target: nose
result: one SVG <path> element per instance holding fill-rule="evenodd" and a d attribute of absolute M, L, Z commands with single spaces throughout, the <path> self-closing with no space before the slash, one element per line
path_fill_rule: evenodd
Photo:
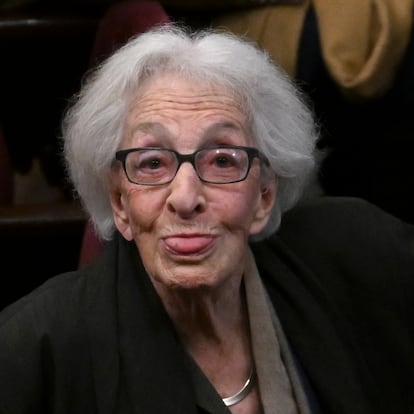
<path fill-rule="evenodd" d="M 183 162 L 178 170 L 176 175 L 170 185 L 170 192 L 167 199 L 167 206 L 169 210 L 183 218 L 190 218 L 201 212 L 205 209 L 206 202 L 203 189 L 204 189 L 204 185 L 199 178 L 192 164 L 188 162 Z"/>

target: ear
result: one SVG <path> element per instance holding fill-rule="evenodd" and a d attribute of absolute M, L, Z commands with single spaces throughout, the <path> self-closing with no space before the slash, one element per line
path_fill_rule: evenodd
<path fill-rule="evenodd" d="M 128 205 L 125 198 L 122 188 L 121 179 L 117 171 L 113 171 L 111 174 L 109 191 L 114 220 L 115 225 L 124 238 L 129 241 L 133 239 L 128 210 Z"/>
<path fill-rule="evenodd" d="M 260 193 L 258 197 L 256 209 L 254 217 L 250 227 L 250 235 L 254 235 L 260 233 L 266 225 L 270 217 L 277 196 L 278 180 L 276 176 L 271 179 L 269 179 L 262 185 Z"/>

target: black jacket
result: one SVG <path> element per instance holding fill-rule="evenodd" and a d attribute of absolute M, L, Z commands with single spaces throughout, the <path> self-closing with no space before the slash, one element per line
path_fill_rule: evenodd
<path fill-rule="evenodd" d="M 414 311 L 414 228 L 359 200 L 322 197 L 311 203 L 301 205 L 285 215 L 281 229 L 268 240 L 252 245 L 260 273 L 292 348 L 324 414 L 408 414 L 414 412 Z M 57 276 L 0 313 L 0 414 L 43 413 L 120 413 L 189 414 L 198 412 L 185 362 L 185 355 L 169 319 L 144 270 L 134 244 L 127 242 L 119 236 L 107 246 L 96 263 L 86 269 Z"/>

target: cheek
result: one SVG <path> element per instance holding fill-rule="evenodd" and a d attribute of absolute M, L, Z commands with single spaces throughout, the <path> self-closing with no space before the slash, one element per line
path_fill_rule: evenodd
<path fill-rule="evenodd" d="M 222 197 L 218 197 L 212 206 L 212 211 L 214 211 L 221 217 L 224 224 L 231 229 L 248 232 L 250 228 L 250 226 L 255 214 L 255 208 L 257 197 L 256 191 L 249 191 L 241 190 L 239 191 L 235 191 L 228 193 Z"/>
<path fill-rule="evenodd" d="M 160 194 L 155 194 L 152 188 L 146 188 L 142 189 L 138 188 L 134 188 L 125 192 L 126 203 L 128 206 L 128 213 L 134 237 L 144 232 L 148 232 L 153 226 L 154 221 L 159 217 L 165 204 L 165 198 Z"/>

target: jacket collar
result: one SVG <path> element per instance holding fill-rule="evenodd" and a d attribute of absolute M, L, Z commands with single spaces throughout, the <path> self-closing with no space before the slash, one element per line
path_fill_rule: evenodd
<path fill-rule="evenodd" d="M 337 306 L 318 282 L 317 274 L 303 264 L 275 234 L 266 241 L 252 244 L 252 249 L 254 253 L 260 274 L 294 353 L 297 357 L 307 376 L 324 412 L 333 412 L 339 414 L 376 412 L 376 401 L 380 400 L 376 394 L 376 390 L 369 372 L 359 351 L 358 345 L 352 334 L 352 329 L 342 315 Z"/>
<path fill-rule="evenodd" d="M 134 243 L 128 243 L 120 236 L 106 246 L 106 250 L 91 272 L 87 287 L 88 327 L 99 412 L 108 414 L 114 411 L 121 374 L 124 380 L 131 404 L 137 412 L 196 413 L 195 400 L 185 363 L 185 354 L 176 336 L 175 331 L 142 265 Z M 359 352 L 351 330 L 328 295 L 319 284 L 316 275 L 302 264 L 276 236 L 266 241 L 252 245 L 259 271 L 290 343 L 307 375 L 324 412 L 364 414 L 375 411 L 373 393 L 375 389 Z"/>
<path fill-rule="evenodd" d="M 110 414 L 114 408 L 121 375 L 126 388 L 126 393 L 135 412 L 156 413 L 196 413 L 196 407 L 191 385 L 186 368 L 184 351 L 176 336 L 174 328 L 159 299 L 140 260 L 134 243 L 126 241 L 119 235 L 116 240 L 109 243 L 101 260 L 96 265 L 88 289 L 89 301 L 89 327 L 97 396 L 100 412 Z"/>

